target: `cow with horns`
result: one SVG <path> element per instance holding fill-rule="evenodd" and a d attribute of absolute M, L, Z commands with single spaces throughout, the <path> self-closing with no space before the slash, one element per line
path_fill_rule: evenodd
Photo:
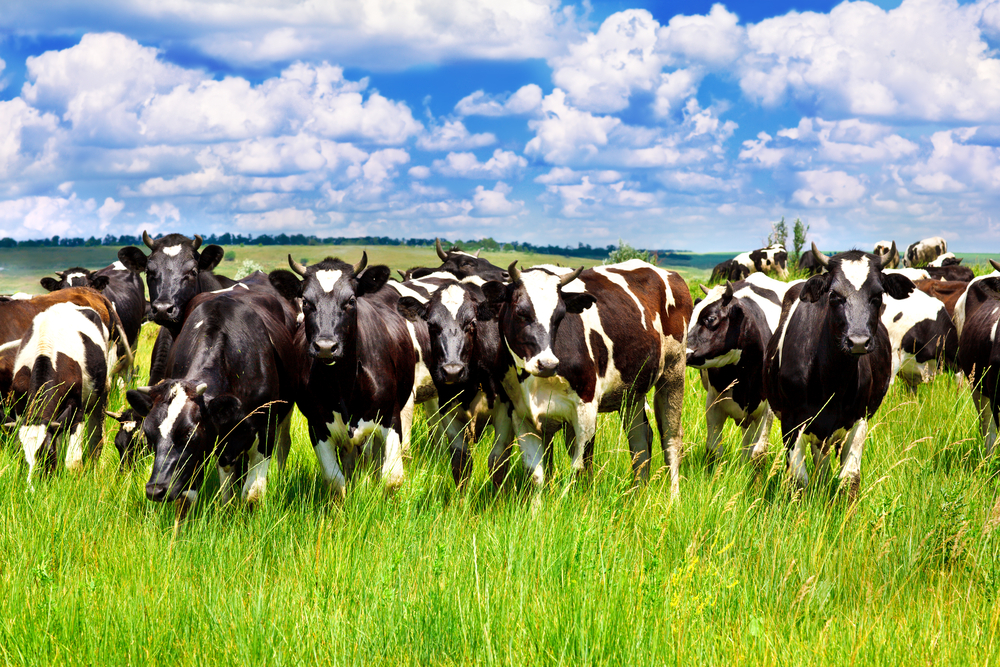
<path fill-rule="evenodd" d="M 440 238 L 435 238 L 435 245 L 436 252 L 442 263 L 438 268 L 416 267 L 400 273 L 404 282 L 423 277 L 439 272 L 452 274 L 455 278 L 462 279 L 472 276 L 478 276 L 484 280 L 509 281 L 508 272 L 494 265 L 484 258 L 479 257 L 479 250 L 472 254 L 453 248 L 447 252 L 443 250 Z"/>
<path fill-rule="evenodd" d="M 72 268 L 56 273 L 57 279 L 47 276 L 40 280 L 41 286 L 50 292 L 54 292 L 71 287 L 89 287 L 102 293 L 113 305 L 121 321 L 130 346 L 135 351 L 137 343 L 139 331 L 145 318 L 147 305 L 145 286 L 141 278 L 138 274 L 127 269 L 121 261 L 116 262 L 98 271 L 91 271 L 81 267 Z"/>
<path fill-rule="evenodd" d="M 242 498 L 253 503 L 264 496 L 271 457 L 276 454 L 279 464 L 283 463 L 290 445 L 290 420 L 301 366 L 294 341 L 297 326 L 295 312 L 285 300 L 271 293 L 243 289 L 201 294 L 192 299 L 187 317 L 171 349 L 164 379 L 156 385 L 129 390 L 126 395 L 131 408 L 143 418 L 142 431 L 155 456 L 146 496 L 154 502 L 181 500 L 188 507 L 196 502 L 203 468 L 212 452 L 217 452 L 222 501 L 228 501 L 238 483 Z"/>
<path fill-rule="evenodd" d="M 489 281 L 482 287 L 490 309 L 499 322 L 500 335 L 510 355 L 506 363 L 495 369 L 513 406 L 513 417 L 524 465 L 537 487 L 545 482 L 544 454 L 550 450 L 552 436 L 565 424 L 574 471 L 589 467 L 599 412 L 620 411 L 631 451 L 633 471 L 637 480 L 649 476 L 652 431 L 644 408 L 646 392 L 654 389 L 654 409 L 670 480 L 672 497 L 679 493 L 678 463 L 681 452 L 681 415 L 684 385 L 686 331 L 693 304 L 686 284 L 680 276 L 636 259 L 632 261 L 585 270 L 540 265 L 520 272 L 513 262 L 509 269 L 511 284 Z M 489 461 L 495 479 L 501 479 L 510 449 L 499 438 Z"/>
<path fill-rule="evenodd" d="M 339 495 L 343 495 L 354 468 L 357 454 L 368 446 L 374 437 L 382 446 L 382 476 L 388 486 L 399 486 L 403 481 L 402 449 L 403 429 L 402 411 L 411 398 L 416 359 L 412 340 L 403 318 L 395 309 L 395 297 L 388 297 L 382 292 L 389 277 L 389 268 L 383 265 L 368 266 L 366 252 L 354 266 L 331 257 L 308 267 L 288 258 L 292 272 L 277 269 L 269 274 L 270 282 L 279 293 L 291 302 L 301 298 L 304 326 L 297 340 L 302 355 L 308 357 L 297 404 L 308 421 L 310 438 L 324 477 Z"/>
<path fill-rule="evenodd" d="M 880 319 L 884 294 L 903 300 L 915 287 L 904 275 L 882 273 L 882 258 L 855 249 L 827 259 L 813 244 L 811 250 L 828 272 L 791 287 L 783 300 L 781 322 L 768 344 L 764 370 L 765 396 L 781 422 L 789 472 L 800 489 L 808 483 L 802 447 L 810 444 L 818 476 L 828 475 L 830 448 L 841 455 L 840 481 L 852 500 L 860 488 L 862 453 L 870 419 L 879 407 L 890 384 L 892 366 L 890 337 Z"/>
<path fill-rule="evenodd" d="M 885 268 L 895 269 L 899 267 L 900 261 L 899 254 L 894 241 L 887 241 L 883 240 L 876 243 L 872 252 L 879 258 Z M 812 256 L 812 253 L 804 253 L 803 256 Z"/>
<path fill-rule="evenodd" d="M 980 276 L 970 283 L 962 303 L 963 322 L 959 347 L 959 365 L 971 382 L 973 399 L 979 418 L 981 432 L 984 438 L 987 457 L 992 453 L 1000 428 L 1000 262 L 991 259 L 990 263 L 996 271 L 987 276 Z"/>

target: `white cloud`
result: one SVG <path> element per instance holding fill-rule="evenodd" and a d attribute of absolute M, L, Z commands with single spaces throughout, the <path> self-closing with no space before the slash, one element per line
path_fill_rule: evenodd
<path fill-rule="evenodd" d="M 600 184 L 592 182 L 589 176 L 583 176 L 578 184 L 560 185 L 547 185 L 546 190 L 548 198 L 559 203 L 558 215 L 568 218 L 582 218 L 605 215 L 612 209 L 617 216 L 624 210 L 642 211 L 656 215 L 658 202 L 657 195 L 639 190 L 634 185 L 623 181 L 607 184 Z"/>
<path fill-rule="evenodd" d="M 146 213 L 157 218 L 161 226 L 165 224 L 167 220 L 173 219 L 176 223 L 180 221 L 181 217 L 179 210 L 174 204 L 168 202 L 152 203 Z"/>
<path fill-rule="evenodd" d="M 99 222 L 96 216 L 97 208 L 96 203 L 93 199 L 81 200 L 74 194 L 69 197 L 32 196 L 15 199 L 0 200 L 0 236 L 11 237 L 19 240 L 57 235 L 64 237 L 86 235 L 97 232 Z"/>
<path fill-rule="evenodd" d="M 317 219 L 316 213 L 311 210 L 301 210 L 294 208 L 284 208 L 260 213 L 241 213 L 234 216 L 235 227 L 244 230 L 250 230 L 260 233 L 269 233 L 294 231 L 307 233 L 310 228 L 314 227 Z"/>
<path fill-rule="evenodd" d="M 932 150 L 926 158 L 900 169 L 903 175 L 912 177 L 913 183 L 919 191 L 932 193 L 946 193 L 964 191 L 975 191 L 995 200 L 1000 188 L 1000 148 L 969 143 L 976 135 L 977 127 L 935 132 L 931 138 Z"/>
<path fill-rule="evenodd" d="M 758 139 L 744 141 L 740 159 L 764 167 L 775 167 L 784 162 L 797 165 L 816 164 L 879 164 L 895 162 L 913 157 L 919 150 L 918 144 L 895 133 L 888 126 L 851 119 L 836 121 L 805 117 L 793 128 L 779 130 L 775 138 L 764 132 L 758 133 Z"/>
<path fill-rule="evenodd" d="M 708 15 L 677 15 L 671 18 L 667 25 L 658 30 L 658 49 L 669 55 L 671 61 L 687 65 L 702 65 L 718 69 L 727 67 L 737 59 L 745 48 L 745 30 L 738 25 L 738 16 L 728 11 L 723 4 L 714 4 Z"/>
<path fill-rule="evenodd" d="M 792 200 L 805 207 L 842 207 L 856 203 L 864 196 L 866 189 L 863 183 L 858 178 L 843 171 L 830 171 L 826 169 L 801 171 L 797 176 L 802 187 L 796 190 L 792 196 Z"/>
<path fill-rule="evenodd" d="M 537 84 L 527 84 L 505 98 L 485 94 L 481 89 L 461 99 L 455 106 L 455 112 L 464 116 L 477 115 L 495 117 L 517 115 L 535 114 L 540 108 L 543 95 L 542 90 Z"/>
<path fill-rule="evenodd" d="M 483 147 L 496 143 L 496 136 L 491 133 L 483 133 L 471 134 L 462 122 L 458 120 L 445 121 L 443 125 L 433 127 L 429 134 L 425 134 L 418 139 L 417 144 L 419 148 L 429 151 L 464 150 Z"/>
<path fill-rule="evenodd" d="M 487 190 L 481 185 L 476 187 L 473 197 L 473 207 L 469 214 L 478 217 L 502 217 L 516 215 L 524 209 L 524 201 L 511 201 L 506 198 L 513 192 L 511 187 L 502 182 L 498 182 L 492 190 Z"/>
<path fill-rule="evenodd" d="M 384 149 L 373 153 L 362 167 L 362 172 L 366 180 L 377 183 L 396 177 L 396 167 L 409 162 L 410 158 L 406 151 L 399 149 Z"/>
<path fill-rule="evenodd" d="M 107 230 L 114 219 L 125 207 L 124 202 L 116 201 L 112 197 L 107 197 L 102 205 L 97 211 L 100 224 L 99 228 L 103 231 Z"/>
<path fill-rule="evenodd" d="M 412 167 L 408 170 L 408 174 L 411 178 L 424 180 L 431 177 L 431 171 L 429 167 L 422 165 Z"/>
<path fill-rule="evenodd" d="M 451 152 L 442 160 L 434 160 L 433 165 L 435 171 L 445 176 L 462 178 L 493 179 L 509 178 L 516 175 L 527 166 L 527 159 L 512 152 L 496 149 L 491 158 L 484 163 L 479 162 L 475 154 L 467 152 L 459 153 Z"/>

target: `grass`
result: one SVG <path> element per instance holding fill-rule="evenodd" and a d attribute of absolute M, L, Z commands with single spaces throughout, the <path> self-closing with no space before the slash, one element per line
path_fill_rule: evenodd
<path fill-rule="evenodd" d="M 593 477 L 573 480 L 562 444 L 557 449 L 557 471 L 538 503 L 518 467 L 503 490 L 494 489 L 485 471 L 488 442 L 476 446 L 473 479 L 467 490 L 455 491 L 446 455 L 426 439 L 426 424 L 418 419 L 404 486 L 389 494 L 371 471 L 360 471 L 343 502 L 334 500 L 322 484 L 301 416 L 296 414 L 289 466 L 271 476 L 267 498 L 257 507 L 218 504 L 215 474 L 208 475 L 198 507 L 178 526 L 173 507 L 148 503 L 143 493 L 152 459 L 143 459 L 135 470 L 119 471 L 110 418 L 103 456 L 77 476 L 62 470 L 27 489 L 22 452 L 9 433 L 0 442 L 0 660 L 4 664 L 721 664 L 995 664 L 999 655 L 1000 545 L 996 458 L 984 461 L 967 387 L 944 375 L 912 396 L 896 384 L 872 423 L 864 456 L 861 498 L 851 507 L 819 486 L 794 499 L 785 488 L 777 424 L 771 436 L 771 470 L 757 477 L 741 463 L 736 426 L 727 425 L 728 456 L 711 476 L 704 467 L 704 393 L 694 371 L 688 372 L 683 420 L 686 446 L 680 500 L 671 504 L 662 470 L 644 487 L 631 486 L 627 449 L 614 414 L 601 418 Z M 145 328 L 138 357 L 146 374 L 153 327 Z M 122 406 L 122 394 L 115 390 L 110 407 Z"/>

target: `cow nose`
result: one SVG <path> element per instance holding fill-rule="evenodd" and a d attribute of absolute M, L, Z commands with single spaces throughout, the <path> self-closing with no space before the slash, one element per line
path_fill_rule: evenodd
<path fill-rule="evenodd" d="M 504 281 L 509 281 L 510 279 L 510 275 L 508 271 L 502 271 L 501 273 L 503 282 Z"/>
<path fill-rule="evenodd" d="M 450 383 L 457 382 L 460 378 L 464 369 L 463 364 L 453 363 L 443 364 L 442 369 L 444 376 L 446 382 Z"/>
<path fill-rule="evenodd" d="M 849 338 L 849 342 L 851 343 L 851 354 L 856 355 L 863 355 L 868 353 L 868 344 L 871 338 L 867 336 L 862 337 L 854 336 Z"/>
<path fill-rule="evenodd" d="M 554 358 L 549 359 L 542 359 L 538 360 L 537 365 L 538 370 L 537 375 L 541 377 L 551 377 L 555 372 L 558 365 L 558 359 Z"/>
<path fill-rule="evenodd" d="M 332 358 L 339 347 L 337 342 L 330 339 L 319 339 L 313 342 L 314 356 L 321 358 Z"/>
<path fill-rule="evenodd" d="M 146 495 L 149 500 L 155 502 L 162 502 L 166 499 L 167 493 L 167 485 L 165 484 L 154 482 L 150 482 L 146 484 Z"/>
<path fill-rule="evenodd" d="M 179 310 L 174 304 L 167 302 L 153 302 L 150 307 L 153 319 L 175 319 Z"/>

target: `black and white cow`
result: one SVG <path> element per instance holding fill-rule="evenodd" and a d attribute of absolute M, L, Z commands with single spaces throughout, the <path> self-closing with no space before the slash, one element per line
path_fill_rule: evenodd
<path fill-rule="evenodd" d="M 782 298 L 790 285 L 758 273 L 750 276 L 747 280 L 718 286 L 706 291 L 706 297 L 695 304 L 687 336 L 687 365 L 699 369 L 703 386 L 706 390 L 707 454 L 708 463 L 711 468 L 724 453 L 722 434 L 726 419 L 731 418 L 743 428 L 743 450 L 747 460 L 758 461 L 766 454 L 773 415 L 763 394 L 762 377 L 765 349 L 780 319 Z"/>
<path fill-rule="evenodd" d="M 927 265 L 941 255 L 947 253 L 947 243 L 945 239 L 941 237 L 930 237 L 914 243 L 907 247 L 903 261 L 905 267 L 914 267 Z"/>
<path fill-rule="evenodd" d="M 764 248 L 742 253 L 732 259 L 717 265 L 713 271 L 710 281 L 715 282 L 719 280 L 737 281 L 757 272 L 775 272 L 782 280 L 787 280 L 787 252 L 782 244 L 776 244 Z"/>
<path fill-rule="evenodd" d="M 914 288 L 908 277 L 882 273 L 880 258 L 854 249 L 827 259 L 813 243 L 812 250 L 828 272 L 789 289 L 783 302 L 780 324 L 768 344 L 764 370 L 765 397 L 781 422 L 789 472 L 800 489 L 808 483 L 802 447 L 811 444 L 815 467 L 821 477 L 829 472 L 829 450 L 839 451 L 841 463 L 840 479 L 851 498 L 855 498 L 860 486 L 862 453 L 869 420 L 879 407 L 889 387 L 892 366 L 890 337 L 880 318 L 884 294 L 903 300 Z"/>
<path fill-rule="evenodd" d="M 955 302 L 954 310 L 952 316 L 955 323 L 958 336 L 961 341 L 965 323 L 974 311 L 978 309 L 983 302 L 984 298 L 983 294 L 979 291 L 974 291 L 972 288 L 978 283 L 986 279 L 1000 275 L 1000 267 L 994 260 L 990 260 L 991 265 L 996 269 L 988 275 L 975 277 L 972 281 L 970 281 Z"/>
<path fill-rule="evenodd" d="M 893 274 L 900 275 L 907 277 L 912 283 L 921 280 L 933 279 L 926 269 L 922 268 L 907 268 L 887 269 L 883 269 L 883 273 L 887 275 Z"/>
<path fill-rule="evenodd" d="M 958 258 L 951 252 L 945 252 L 932 261 L 927 264 L 928 267 L 938 267 L 955 266 L 960 265 L 964 258 Z"/>
<path fill-rule="evenodd" d="M 981 432 L 984 438 L 987 457 L 991 454 L 996 443 L 1000 426 L 1000 330 L 1000 262 L 989 260 L 995 270 L 991 275 L 978 277 L 969 285 L 963 306 L 965 319 L 960 338 L 959 363 L 963 372 L 972 382 L 972 395 L 979 419 Z"/>
<path fill-rule="evenodd" d="M 50 471 L 54 470 L 60 440 L 66 439 L 65 466 L 72 471 L 82 467 L 85 447 L 95 460 L 100 455 L 110 356 L 114 347 L 100 314 L 91 308 L 65 302 L 56 304 L 36 316 L 21 342 L 15 358 L 12 388 L 19 437 L 28 465 L 28 482 L 37 463 L 41 462 Z"/>
<path fill-rule="evenodd" d="M 346 492 L 346 482 L 352 475 L 357 453 L 374 439 L 383 447 L 382 476 L 389 487 L 399 486 L 403 481 L 402 449 L 403 429 L 402 410 L 411 399 L 416 360 L 413 342 L 403 317 L 396 311 L 395 301 L 380 293 L 389 277 L 389 268 L 383 265 L 367 267 L 367 254 L 354 266 L 332 257 L 307 267 L 289 258 L 289 265 L 295 273 L 283 270 L 274 271 L 268 276 L 275 289 L 289 301 L 301 298 L 305 326 L 299 338 L 300 352 L 310 358 L 297 404 L 308 421 L 311 441 L 325 479 L 340 496 Z"/>
<path fill-rule="evenodd" d="M 887 241 L 883 240 L 876 243 L 874 247 L 873 252 L 880 260 L 885 268 L 895 269 L 899 267 L 900 259 L 898 251 L 896 246 L 895 241 Z M 804 256 L 812 256 L 812 253 L 805 253 Z"/>
<path fill-rule="evenodd" d="M 241 497 L 252 503 L 262 498 L 266 490 L 268 468 L 273 454 L 281 465 L 290 445 L 290 419 L 301 370 L 294 339 L 296 332 L 296 314 L 286 301 L 275 295 L 249 290 L 233 290 L 228 292 L 200 294 L 191 301 L 184 323 L 172 347 L 164 380 L 153 386 L 127 391 L 127 401 L 143 419 L 142 431 L 155 456 L 146 496 L 156 502 L 183 500 L 188 507 L 196 502 L 203 470 L 211 454 L 217 451 L 222 500 L 229 501 L 235 484 L 241 483 Z"/>
<path fill-rule="evenodd" d="M 89 287 L 103 293 L 113 305 L 121 321 L 130 346 L 135 351 L 139 332 L 146 315 L 147 304 L 145 286 L 139 274 L 128 270 L 122 262 L 117 262 L 97 271 L 90 271 L 80 266 L 56 273 L 57 279 L 47 276 L 40 280 L 41 286 L 50 292 L 72 287 Z"/>
<path fill-rule="evenodd" d="M 432 273 L 443 272 L 452 274 L 455 278 L 462 279 L 475 276 L 488 280 L 505 281 L 509 280 L 508 272 L 479 256 L 479 249 L 474 253 L 467 253 L 454 247 L 447 251 L 443 250 L 439 237 L 435 241 L 436 252 L 442 263 L 438 268 L 416 267 L 412 268 L 402 273 L 403 282 L 424 277 Z"/>
<path fill-rule="evenodd" d="M 119 429 L 115 437 L 114 444 L 119 454 L 120 464 L 124 466 L 133 466 L 138 457 L 153 452 L 141 432 L 142 416 L 130 407 L 120 411 L 106 411 L 106 415 L 110 417 L 119 423 Z"/>
<path fill-rule="evenodd" d="M 933 279 L 941 281 L 955 281 L 970 282 L 975 276 L 971 268 L 957 264 L 950 264 L 943 266 L 927 266 L 925 270 Z"/>
<path fill-rule="evenodd" d="M 815 258 L 815 256 L 810 252 L 805 252 L 800 255 L 797 265 L 797 268 L 801 271 L 807 272 L 810 277 L 822 273 L 824 267 Z"/>
<path fill-rule="evenodd" d="M 545 483 L 543 456 L 557 430 L 566 424 L 573 469 L 578 471 L 588 464 L 599 412 L 620 411 L 632 455 L 633 471 L 637 479 L 648 477 L 652 434 L 644 408 L 646 392 L 654 389 L 654 408 L 674 497 L 679 491 L 678 464 L 682 449 L 681 434 L 686 331 L 692 307 L 688 286 L 679 275 L 637 260 L 585 270 L 540 265 L 520 272 L 515 263 L 510 266 L 511 283 L 487 282 L 482 288 L 492 309 L 496 309 L 501 335 L 511 358 L 506 367 L 495 368 L 514 407 L 514 422 L 524 465 L 538 488 Z M 495 479 L 506 464 L 508 452 L 499 440 L 489 460 Z"/>
<path fill-rule="evenodd" d="M 734 282 L 742 280 L 749 276 L 751 272 L 750 268 L 742 264 L 735 259 L 729 259 L 716 265 L 713 269 L 710 279 L 710 283 L 727 282 Z"/>
<path fill-rule="evenodd" d="M 428 415 L 429 422 L 445 434 L 451 451 L 453 476 L 457 485 L 468 479 L 471 461 L 468 451 L 468 435 L 481 431 L 476 422 L 485 413 L 492 413 L 497 436 L 509 444 L 511 436 L 508 401 L 501 383 L 494 372 L 501 359 L 509 358 L 501 344 L 498 325 L 493 317 L 481 288 L 482 280 L 475 276 L 461 281 L 454 279 L 444 282 L 424 300 L 413 296 L 402 297 L 397 306 L 400 313 L 411 322 L 424 321 L 431 341 L 427 364 L 437 393 L 435 411 Z"/>
<path fill-rule="evenodd" d="M 883 295 L 884 307 L 881 318 L 889 334 L 892 352 L 892 377 L 900 377 L 911 391 L 915 391 L 920 384 L 931 380 L 942 364 L 952 367 L 956 366 L 958 339 L 956 328 L 943 302 L 919 290 L 915 290 L 904 299 L 896 299 L 887 295 Z"/>

